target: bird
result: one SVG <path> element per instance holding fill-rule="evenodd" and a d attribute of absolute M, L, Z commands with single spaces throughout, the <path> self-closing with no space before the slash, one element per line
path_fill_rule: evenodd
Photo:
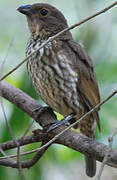
<path fill-rule="evenodd" d="M 39 46 L 46 42 L 50 38 L 63 30 L 68 27 L 67 21 L 62 12 L 55 7 L 49 4 L 43 3 L 36 3 L 36 4 L 20 6 L 17 10 L 26 16 L 30 33 L 30 37 L 27 43 L 26 52 L 27 57 L 32 53 L 34 54 L 28 58 L 27 64 L 27 68 L 29 76 L 36 91 L 42 100 L 48 105 L 55 111 L 59 113 L 65 117 L 72 113 L 76 114 L 74 119 L 77 120 L 94 107 L 100 102 L 100 95 L 95 71 L 94 70 L 94 65 L 92 59 L 88 55 L 83 46 L 74 40 L 70 31 L 67 31 L 60 35 L 55 39 L 47 44 L 42 48 L 38 50 Z M 79 128 L 81 133 L 93 139 L 95 138 L 95 128 L 97 123 L 99 131 L 100 129 L 100 121 L 98 111 L 100 110 L 98 109 L 78 123 L 77 128 Z M 95 176 L 96 172 L 96 160 L 92 157 L 88 155 L 85 155 L 86 167 L 86 174 L 90 177 Z M 37 51 L 33 53 L 36 49 Z"/>

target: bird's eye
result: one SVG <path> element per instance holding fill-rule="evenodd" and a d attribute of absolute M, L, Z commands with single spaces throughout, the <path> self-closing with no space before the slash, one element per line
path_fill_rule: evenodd
<path fill-rule="evenodd" d="M 46 16 L 48 14 L 48 10 L 46 9 L 41 9 L 40 13 L 42 16 Z"/>

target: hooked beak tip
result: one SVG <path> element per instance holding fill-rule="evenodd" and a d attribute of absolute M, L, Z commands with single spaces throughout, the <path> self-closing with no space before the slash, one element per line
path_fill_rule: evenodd
<path fill-rule="evenodd" d="M 27 15 L 31 15 L 32 14 L 30 9 L 31 5 L 23 5 L 25 6 L 21 6 L 18 8 L 16 9 L 21 13 Z"/>

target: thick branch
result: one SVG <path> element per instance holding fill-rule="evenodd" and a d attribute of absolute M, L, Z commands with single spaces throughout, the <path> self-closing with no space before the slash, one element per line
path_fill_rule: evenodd
<path fill-rule="evenodd" d="M 23 92 L 19 89 L 18 89 L 6 82 L 3 82 L 3 80 L 0 84 L 0 96 L 4 97 L 6 99 L 11 102 L 19 108 L 28 114 L 34 119 L 40 123 L 41 126 L 41 119 L 38 119 L 37 117 L 37 113 L 34 113 L 34 110 L 37 108 L 41 108 L 42 106 L 35 100 Z M 47 124 L 53 123 L 53 120 L 55 123 L 55 116 L 52 116 L 54 115 L 47 112 L 47 115 L 45 112 L 46 117 L 44 121 L 42 126 L 44 126 L 42 127 L 49 125 Z"/>
<path fill-rule="evenodd" d="M 108 151 L 108 146 L 105 145 L 99 142 L 97 142 L 81 134 L 74 131 L 68 130 L 65 134 L 55 141 L 55 143 L 61 144 L 73 149 L 80 152 L 84 154 L 87 154 L 92 156 L 97 160 L 102 161 Z M 58 130 L 54 130 L 53 133 L 47 135 L 47 134 L 41 131 L 40 131 L 38 135 L 31 135 L 24 138 L 22 142 L 22 139 L 17 140 L 20 144 L 21 146 L 32 143 L 36 142 L 40 142 L 44 140 L 47 140 L 54 137 L 54 136 Z M 117 151 L 115 150 L 111 150 L 109 154 L 109 156 L 108 160 L 106 164 L 108 164 L 109 166 L 116 167 L 117 169 Z M 1 148 L 4 150 L 6 150 L 17 147 L 15 143 L 16 142 L 10 141 L 7 143 L 3 143 L 1 144 Z M 6 161 L 0 160 L 0 164 L 3 165 L 4 165 L 8 162 Z M 26 167 L 25 162 L 23 166 L 24 167 Z M 14 167 L 13 163 L 12 166 L 13 167 Z"/>
<path fill-rule="evenodd" d="M 56 120 L 54 115 L 48 112 L 45 113 L 38 118 L 37 119 L 37 115 L 33 113 L 33 109 L 37 107 L 41 107 L 36 101 L 24 93 L 20 90 L 5 82 L 2 82 L 0 86 L 0 91 L 2 96 L 7 99 L 21 109 L 27 113 L 44 127 L 50 124 L 55 122 Z M 108 150 L 107 146 L 101 143 L 95 141 L 89 138 L 74 131 L 70 130 L 68 130 L 55 141 L 56 143 L 61 144 L 87 155 L 93 156 L 96 160 L 102 161 L 106 154 Z M 41 131 L 40 131 L 38 135 L 32 135 L 19 140 L 17 141 L 21 144 L 19 145 L 24 145 L 29 144 L 34 142 L 47 141 L 52 138 L 66 128 L 64 127 L 66 126 L 61 126 L 61 127 L 54 130 L 50 133 L 48 134 Z M 111 150 L 108 159 L 109 160 L 105 163 L 113 167 L 117 167 L 117 151 L 115 150 Z M 1 144 L 1 149 L 6 150 L 17 147 L 16 146 L 16 145 L 13 141 Z M 0 164 L 2 164 L 2 160 L 0 160 Z"/>

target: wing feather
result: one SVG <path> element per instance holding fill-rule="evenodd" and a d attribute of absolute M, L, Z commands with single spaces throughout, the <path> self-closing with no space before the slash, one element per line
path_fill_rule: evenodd
<path fill-rule="evenodd" d="M 69 45 L 75 53 L 76 55 L 76 59 L 74 59 L 74 67 L 76 72 L 77 70 L 79 78 L 78 83 L 78 90 L 79 90 L 84 101 L 86 105 L 89 109 L 89 110 L 93 108 L 95 106 L 100 102 L 100 96 L 97 82 L 96 77 L 96 73 L 95 75 L 93 63 L 91 59 L 87 54 L 81 45 L 77 43 L 73 40 L 70 40 L 69 43 Z M 95 111 L 93 114 L 94 118 L 96 119 L 99 130 L 100 130 L 100 123 L 98 113 L 98 111 Z"/>

